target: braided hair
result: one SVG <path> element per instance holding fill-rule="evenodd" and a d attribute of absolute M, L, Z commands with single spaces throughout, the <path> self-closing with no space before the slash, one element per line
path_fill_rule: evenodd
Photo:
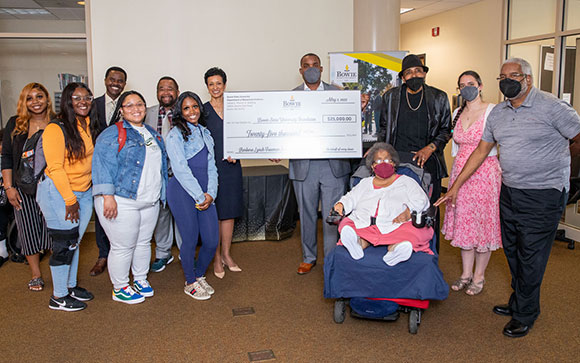
<path fill-rule="evenodd" d="M 471 70 L 467 70 L 460 74 L 460 75 L 457 82 L 459 88 L 460 84 L 460 81 L 462 77 L 466 75 L 471 76 L 476 80 L 479 86 L 481 86 L 482 82 L 481 78 L 477 72 Z M 451 128 L 452 133 L 467 103 L 467 102 L 464 98 L 459 109 L 456 115 L 452 121 Z"/>

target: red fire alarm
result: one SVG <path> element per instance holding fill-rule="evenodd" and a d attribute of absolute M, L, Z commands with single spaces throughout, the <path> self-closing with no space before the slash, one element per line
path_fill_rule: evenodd
<path fill-rule="evenodd" d="M 439 27 L 436 27 L 432 28 L 432 36 L 435 37 L 439 36 L 440 32 L 440 28 Z"/>

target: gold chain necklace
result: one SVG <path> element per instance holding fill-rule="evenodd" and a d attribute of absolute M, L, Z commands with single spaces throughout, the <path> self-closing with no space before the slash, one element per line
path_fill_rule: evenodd
<path fill-rule="evenodd" d="M 406 92 L 406 97 L 407 103 L 411 111 L 417 111 L 420 107 L 422 103 L 424 93 L 422 89 L 421 94 L 420 102 L 416 108 L 414 108 L 410 105 L 409 96 L 408 97 L 409 93 L 410 92 Z"/>

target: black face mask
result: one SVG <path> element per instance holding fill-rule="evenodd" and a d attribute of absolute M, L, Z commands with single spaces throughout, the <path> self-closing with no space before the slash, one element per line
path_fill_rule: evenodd
<path fill-rule="evenodd" d="M 424 84 L 425 80 L 424 78 L 420 77 L 413 77 L 415 78 L 411 78 L 405 81 L 405 83 L 409 89 L 410 89 L 414 92 L 418 91 Z"/>
<path fill-rule="evenodd" d="M 501 80 L 499 84 L 500 90 L 505 97 L 509 99 L 513 99 L 514 98 L 520 93 L 522 88 L 521 83 L 516 80 L 515 80 L 507 78 L 502 80 Z"/>

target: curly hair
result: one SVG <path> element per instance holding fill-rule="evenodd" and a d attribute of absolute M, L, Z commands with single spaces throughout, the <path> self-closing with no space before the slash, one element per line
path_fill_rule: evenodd
<path fill-rule="evenodd" d="M 47 104 L 46 121 L 48 122 L 55 117 L 52 107 L 52 102 L 48 90 L 42 84 L 33 82 L 26 85 L 21 91 L 17 105 L 17 117 L 15 123 L 15 127 L 12 133 L 12 136 L 28 133 L 29 121 L 31 117 L 26 104 L 27 98 L 34 88 L 44 93 L 47 100 Z"/>

